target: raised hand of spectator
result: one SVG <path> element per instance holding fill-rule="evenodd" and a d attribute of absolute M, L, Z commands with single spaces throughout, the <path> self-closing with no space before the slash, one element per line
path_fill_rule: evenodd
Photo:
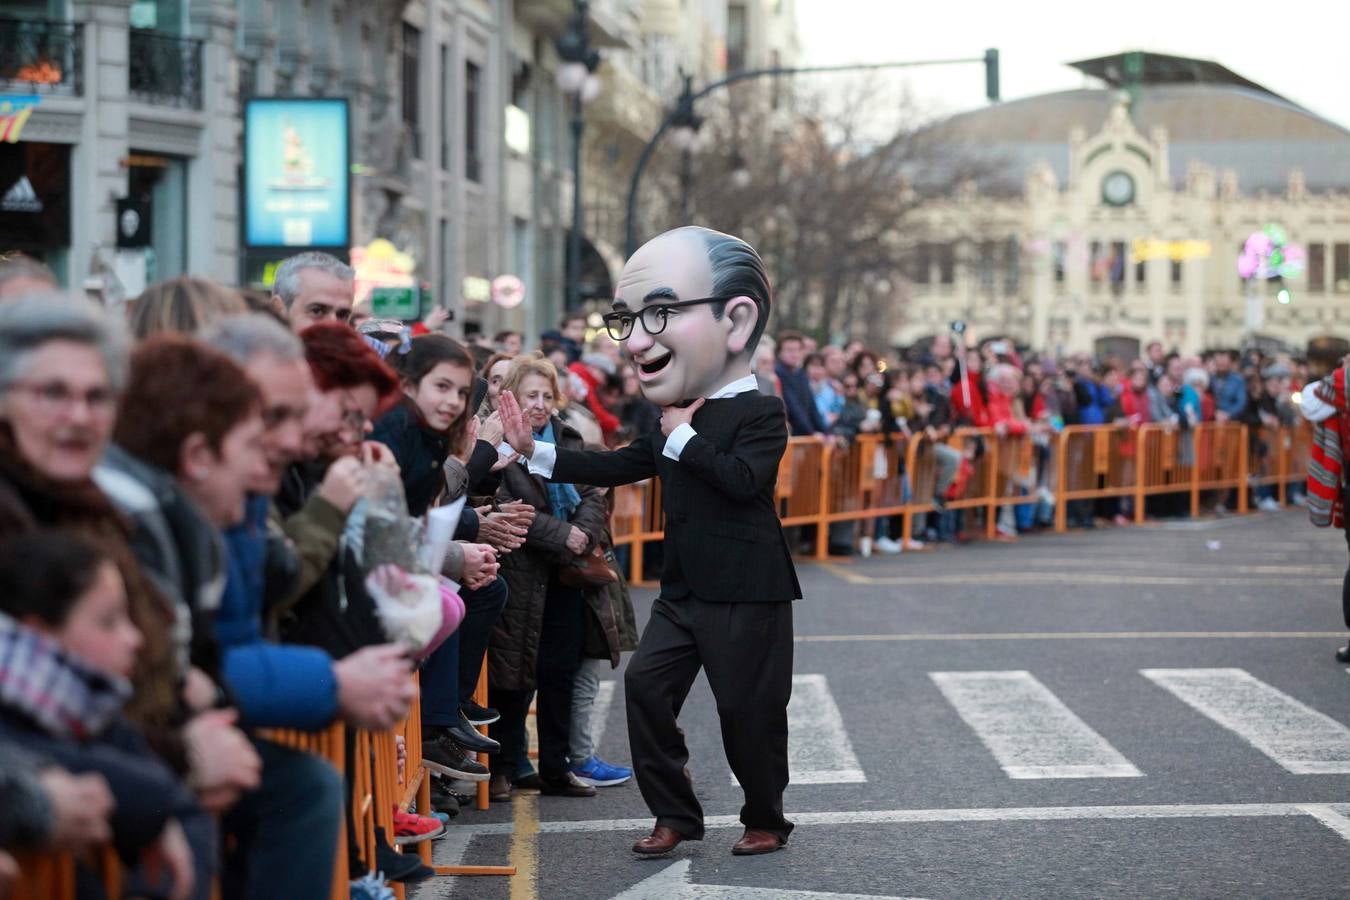
<path fill-rule="evenodd" d="M 452 455 L 467 466 L 477 444 L 479 431 L 479 421 L 475 415 L 467 418 L 464 434 L 459 444 L 452 449 Z"/>
<path fill-rule="evenodd" d="M 245 735 L 236 727 L 237 713 L 233 710 L 213 710 L 195 715 L 183 730 L 191 768 L 189 781 L 203 807 L 211 812 L 220 813 L 232 806 L 242 792 L 258 786 L 262 765 L 259 756 Z"/>
<path fill-rule="evenodd" d="M 484 441 L 495 447 L 500 444 L 504 436 L 503 424 L 499 412 L 495 411 L 479 423 L 478 439 Z"/>
<path fill-rule="evenodd" d="M 52 809 L 51 846 L 66 850 L 79 850 L 105 843 L 111 839 L 111 830 L 108 819 L 114 807 L 114 798 L 104 778 L 98 774 L 75 775 L 58 768 L 45 769 L 38 777 Z"/>
<path fill-rule="evenodd" d="M 511 520 L 515 524 L 527 528 L 531 525 L 534 520 L 537 511 L 534 506 L 519 500 L 514 500 L 507 503 L 498 504 L 498 513 Z"/>
<path fill-rule="evenodd" d="M 431 332 L 435 332 L 449 320 L 449 312 L 447 308 L 440 306 L 436 306 L 422 319 L 422 324 Z"/>
<path fill-rule="evenodd" d="M 499 567 L 494 549 L 490 545 L 479 543 L 466 543 L 462 544 L 464 555 L 464 585 L 472 590 L 484 587 L 496 578 Z"/>
<path fill-rule="evenodd" d="M 400 470 L 398 462 L 392 451 L 383 443 L 376 441 L 364 441 L 362 445 L 361 459 L 366 467 L 377 466 L 388 469 L 397 474 Z"/>
<path fill-rule="evenodd" d="M 509 553 L 523 545 L 528 527 L 515 524 L 512 518 L 498 513 L 488 512 L 480 515 L 478 536 L 480 541 L 489 545 L 500 554 Z"/>
<path fill-rule="evenodd" d="M 497 414 L 503 427 L 504 439 L 511 447 L 527 459 L 533 455 L 534 445 L 533 432 L 512 392 L 503 390 L 499 397 Z"/>
<path fill-rule="evenodd" d="M 396 643 L 364 647 L 334 663 L 333 669 L 337 682 L 339 708 L 345 720 L 359 728 L 382 730 L 393 726 L 406 715 L 414 694 L 410 664 L 404 648 Z"/>
<path fill-rule="evenodd" d="M 353 457 L 343 457 L 330 465 L 319 488 L 319 495 L 345 515 L 349 512 L 364 492 L 366 483 L 366 475 L 361 462 Z"/>
<path fill-rule="evenodd" d="M 565 543 L 568 550 L 576 555 L 580 555 L 584 553 L 589 543 L 589 539 L 585 533 L 579 528 L 572 525 Z"/>

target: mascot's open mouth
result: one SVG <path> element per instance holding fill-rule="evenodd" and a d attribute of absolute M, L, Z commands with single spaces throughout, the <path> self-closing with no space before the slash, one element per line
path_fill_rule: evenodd
<path fill-rule="evenodd" d="M 669 363 L 672 357 L 672 353 L 668 351 L 660 357 L 655 359 L 639 363 L 640 372 L 644 375 L 655 375 L 664 369 Z"/>

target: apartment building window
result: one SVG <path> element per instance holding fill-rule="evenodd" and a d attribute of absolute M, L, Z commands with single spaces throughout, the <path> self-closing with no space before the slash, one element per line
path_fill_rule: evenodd
<path fill-rule="evenodd" d="M 937 260 L 939 272 L 939 282 L 943 285 L 954 285 L 955 276 L 955 259 L 954 244 L 945 242 L 937 247 Z"/>
<path fill-rule="evenodd" d="M 465 69 L 464 102 L 465 132 L 465 176 L 469 181 L 480 182 L 482 177 L 481 132 L 480 126 L 481 82 L 481 68 L 473 62 L 466 62 Z"/>
<path fill-rule="evenodd" d="M 998 253 L 996 242 L 989 240 L 984 240 L 979 242 L 977 253 L 977 274 L 980 289 L 987 292 L 992 292 L 994 288 Z"/>
<path fill-rule="evenodd" d="M 1137 287 L 1142 290 L 1146 285 L 1148 267 L 1146 260 L 1138 260 L 1135 264 L 1134 280 Z"/>
<path fill-rule="evenodd" d="M 1012 296 L 1017 294 L 1020 288 L 1020 243 L 1016 235 L 1007 237 L 1003 249 L 1003 291 L 1006 296 Z"/>
<path fill-rule="evenodd" d="M 933 245 L 925 242 L 917 245 L 914 252 L 911 275 L 912 283 L 926 285 L 931 284 L 931 268 L 933 256 Z"/>
<path fill-rule="evenodd" d="M 1322 243 L 1308 244 L 1307 253 L 1307 280 L 1309 293 L 1321 293 L 1325 291 L 1326 262 L 1325 257 L 1326 245 Z"/>
<path fill-rule="evenodd" d="M 1183 281 L 1183 261 L 1174 259 L 1170 261 L 1170 282 L 1175 289 L 1179 289 Z"/>
<path fill-rule="evenodd" d="M 747 6 L 743 3 L 730 3 L 727 8 L 726 66 L 728 73 L 734 73 L 742 70 L 746 67 L 747 37 Z"/>
<path fill-rule="evenodd" d="M 1335 243 L 1333 249 L 1333 284 L 1335 292 L 1340 293 L 1350 292 L 1350 243 Z"/>
<path fill-rule="evenodd" d="M 402 101 L 402 119 L 409 138 L 413 157 L 418 159 L 422 158 L 420 134 L 420 107 L 419 74 L 421 31 L 414 26 L 404 22 L 402 30 L 401 73 Z"/>
<path fill-rule="evenodd" d="M 1089 283 L 1092 290 L 1098 291 L 1105 278 L 1108 267 L 1103 264 L 1103 243 L 1095 240 L 1090 243 L 1088 264 L 1089 268 Z"/>
<path fill-rule="evenodd" d="M 1063 285 L 1066 279 L 1067 243 L 1063 241 L 1055 241 L 1053 249 L 1054 283 L 1058 285 Z"/>
<path fill-rule="evenodd" d="M 1111 243 L 1111 252 L 1109 273 L 1113 291 L 1120 292 L 1124 287 L 1126 276 L 1126 243 L 1117 241 Z"/>

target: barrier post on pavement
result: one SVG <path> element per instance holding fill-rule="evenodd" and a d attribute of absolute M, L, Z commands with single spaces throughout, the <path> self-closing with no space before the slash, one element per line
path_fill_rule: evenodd
<path fill-rule="evenodd" d="M 1245 514 L 1249 511 L 1248 494 L 1249 470 L 1249 433 L 1248 426 L 1240 425 L 1238 455 L 1238 510 L 1238 514 Z"/>
<path fill-rule="evenodd" d="M 997 503 L 998 493 L 999 438 L 995 434 L 993 439 L 985 442 L 985 456 L 984 461 L 987 468 L 987 504 L 985 530 L 987 540 L 994 540 L 996 536 L 998 509 Z"/>
<path fill-rule="evenodd" d="M 1055 468 L 1056 474 L 1054 530 L 1058 533 L 1067 532 L 1068 478 L 1067 458 L 1068 452 L 1069 432 L 1065 429 L 1061 429 L 1056 436 L 1056 451 Z"/>
<path fill-rule="evenodd" d="M 822 443 L 821 460 L 818 476 L 818 494 L 819 502 L 816 514 L 816 536 L 815 559 L 819 561 L 829 560 L 828 544 L 829 538 L 829 515 L 833 443 Z"/>

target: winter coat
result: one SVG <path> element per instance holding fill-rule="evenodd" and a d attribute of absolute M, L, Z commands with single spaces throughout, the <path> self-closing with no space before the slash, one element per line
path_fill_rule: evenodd
<path fill-rule="evenodd" d="M 567 536 L 574 525 L 586 533 L 592 547 L 600 540 L 607 522 L 602 492 L 591 486 L 576 484 L 581 502 L 568 522 L 551 515 L 546 481 L 532 474 L 521 464 L 511 464 L 502 471 L 502 483 L 497 496 L 502 501 L 518 499 L 535 506 L 536 515 L 529 528 L 524 546 L 503 557 L 499 575 L 506 580 L 509 593 L 506 605 L 494 628 L 490 642 L 489 675 L 492 685 L 507 690 L 533 690 L 538 649 L 542 629 L 544 608 L 550 584 L 559 566 L 572 560 L 574 556 L 566 547 Z M 579 434 L 554 417 L 552 425 L 559 447 L 581 450 L 585 446 Z"/>
<path fill-rule="evenodd" d="M 31 753 L 16 743 L 0 740 L 0 851 L 23 851 L 37 848 L 49 839 L 53 823 L 53 812 L 50 800 L 39 778 L 40 768 L 51 763 L 46 757 Z"/>
<path fill-rule="evenodd" d="M 196 666 L 220 685 L 220 653 L 214 634 L 213 619 L 225 587 L 226 561 L 223 536 L 181 488 L 174 475 L 138 459 L 115 445 L 109 447 L 94 473 L 94 480 L 132 524 L 131 546 L 146 575 L 177 610 L 174 636 L 180 669 L 186 671 L 189 665 Z"/>
<path fill-rule="evenodd" d="M 5 686 L 0 701 L 0 744 L 16 744 L 24 751 L 75 774 L 94 772 L 103 775 L 115 800 L 110 819 L 115 844 L 125 859 L 131 860 L 157 840 L 167 820 L 172 818 L 210 830 L 208 818 L 166 765 L 153 754 L 141 735 L 123 717 L 119 711 L 130 689 L 124 680 L 103 674 L 65 652 L 54 641 L 20 625 L 8 616 L 0 616 L 0 681 Z"/>
<path fill-rule="evenodd" d="M 243 725 L 251 727 L 288 727 L 315 731 L 328 725 L 338 713 L 337 684 L 330 656 L 319 648 L 274 644 L 264 639 L 262 628 L 268 544 L 267 520 L 270 504 L 266 497 L 250 498 L 244 522 L 226 532 L 229 565 L 226 587 L 215 621 L 217 637 L 223 649 L 223 674 L 239 709 Z"/>
<path fill-rule="evenodd" d="M 179 694 L 183 676 L 177 661 L 173 639 L 176 617 L 174 608 L 146 576 L 128 544 L 130 526 L 92 479 L 75 482 L 57 482 L 37 471 L 18 452 L 8 425 L 0 425 L 0 539 L 44 527 L 68 528 L 90 538 L 116 564 L 125 584 L 130 616 L 144 638 L 132 677 L 134 692 L 126 710 L 131 721 L 147 736 L 155 750 L 178 772 L 187 772 L 186 752 L 178 732 L 187 716 Z"/>

